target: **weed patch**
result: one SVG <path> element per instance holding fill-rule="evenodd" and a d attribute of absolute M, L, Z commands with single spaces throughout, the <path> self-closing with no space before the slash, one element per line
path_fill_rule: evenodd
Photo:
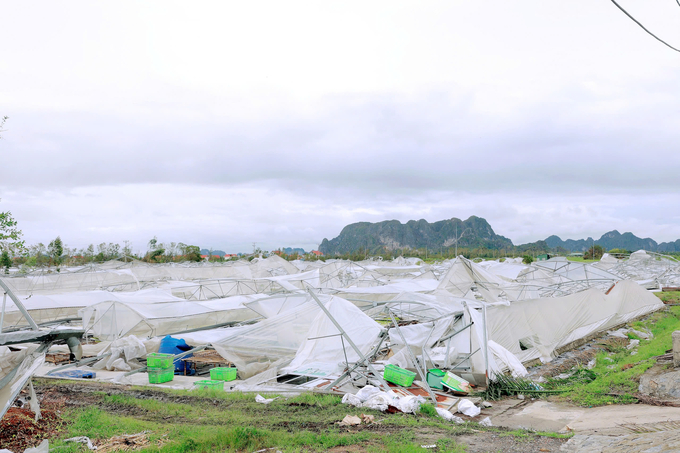
<path fill-rule="evenodd" d="M 635 330 L 651 332 L 653 336 L 647 340 L 633 334 L 634 339 L 640 340 L 639 346 L 632 351 L 627 349 L 628 339 L 610 337 L 598 343 L 606 349 L 596 355 L 595 365 L 590 371 L 579 367 L 575 369 L 571 377 L 562 381 L 549 379 L 545 387 L 565 390 L 563 397 L 571 402 L 584 406 L 597 406 L 609 404 L 624 404 L 635 403 L 638 399 L 633 395 L 637 392 L 640 376 L 657 362 L 653 357 L 662 355 L 672 347 L 672 332 L 680 329 L 680 307 L 669 307 L 665 310 L 657 312 L 643 320 L 630 323 Z"/>

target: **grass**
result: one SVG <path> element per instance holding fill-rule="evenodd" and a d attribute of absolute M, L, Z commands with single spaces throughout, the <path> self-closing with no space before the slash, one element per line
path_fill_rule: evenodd
<path fill-rule="evenodd" d="M 341 398 L 334 395 L 307 393 L 292 397 L 280 397 L 268 405 L 256 403 L 254 394 L 235 393 L 206 390 L 194 391 L 132 387 L 121 393 L 119 388 L 101 386 L 103 390 L 86 393 L 87 405 L 64 409 L 63 416 L 68 422 L 67 431 L 52 441 L 50 446 L 61 453 L 87 452 L 85 445 L 63 442 L 68 437 L 87 436 L 97 443 L 118 435 L 149 431 L 150 444 L 140 452 L 252 452 L 273 447 L 284 452 L 320 452 L 338 448 L 375 453 L 387 452 L 408 453 L 422 452 L 424 444 L 436 444 L 438 452 L 463 453 L 467 448 L 455 442 L 458 435 L 489 432 L 529 442 L 537 436 L 564 437 L 553 433 L 540 433 L 522 430 L 509 431 L 496 427 L 486 427 L 470 422 L 458 425 L 440 418 L 432 404 L 424 403 L 417 414 L 388 414 L 362 408 L 358 409 L 341 403 Z M 374 415 L 375 424 L 347 428 L 336 424 L 347 415 L 361 415 L 362 413 Z M 42 385 L 54 385 L 52 380 Z"/>
<path fill-rule="evenodd" d="M 221 451 L 230 452 L 255 451 L 266 448 L 275 448 L 285 452 L 304 452 L 325 451 L 337 447 L 357 445 L 370 452 L 422 452 L 418 434 L 423 427 L 434 427 L 441 435 L 436 440 L 439 452 L 462 453 L 465 449 L 449 438 L 454 434 L 472 432 L 470 427 L 452 424 L 438 417 L 433 405 L 426 405 L 421 413 L 415 415 L 397 414 L 391 415 L 341 404 L 341 398 L 333 395 L 306 393 L 286 399 L 282 397 L 267 405 L 255 403 L 253 394 L 218 392 L 206 390 L 193 392 L 165 389 L 154 397 L 147 394 L 142 397 L 134 390 L 126 393 L 91 392 L 89 397 L 98 400 L 84 408 L 66 410 L 63 415 L 69 423 L 68 430 L 60 439 L 78 436 L 86 436 L 100 441 L 118 435 L 150 431 L 151 445 L 140 452 L 206 452 Z M 346 414 L 359 415 L 363 413 L 372 414 L 380 423 L 373 428 L 364 426 L 350 429 L 336 425 Z M 58 447 L 58 452 L 85 452 L 84 446 L 57 440 L 50 447 Z"/>
<path fill-rule="evenodd" d="M 680 304 L 680 291 L 663 291 L 665 292 L 661 292 L 655 293 L 664 303 L 673 304 Z"/>
<path fill-rule="evenodd" d="M 616 342 L 607 342 L 605 349 L 597 354 L 595 365 L 588 373 L 589 379 L 575 379 L 564 381 L 549 381 L 543 386 L 548 389 L 567 390 L 561 397 L 582 406 L 598 406 L 610 404 L 622 404 L 633 403 L 637 401 L 634 395 L 638 391 L 639 377 L 656 363 L 654 356 L 663 355 L 667 350 L 672 348 L 672 332 L 680 329 L 680 307 L 669 307 L 653 314 L 642 321 L 633 322 L 629 325 L 636 330 L 652 332 L 653 338 L 646 340 L 630 333 L 629 337 L 640 340 L 639 346 L 635 348 L 636 354 Z M 574 371 L 577 376 L 584 376 L 584 370 L 577 367 Z"/>
<path fill-rule="evenodd" d="M 586 263 L 591 263 L 598 262 L 601 260 L 597 259 L 596 260 L 590 259 L 584 259 L 583 257 L 573 256 L 568 256 L 566 257 L 568 261 Z"/>

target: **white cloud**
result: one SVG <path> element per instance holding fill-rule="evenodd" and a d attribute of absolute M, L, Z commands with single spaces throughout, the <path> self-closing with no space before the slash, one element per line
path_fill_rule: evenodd
<path fill-rule="evenodd" d="M 535 0 L 519 4 L 487 0 L 480 2 L 208 2 L 190 6 L 181 2 L 32 4 L 5 2 L 0 22 L 3 56 L 0 60 L 0 115 L 11 116 L 0 145 L 0 208 L 13 210 L 29 240 L 47 242 L 60 233 L 72 246 L 129 239 L 142 248 L 153 234 L 166 241 L 179 241 L 246 251 L 255 241 L 267 247 L 294 246 L 315 247 L 323 237 L 335 237 L 347 222 L 426 218 L 430 221 L 475 215 L 487 218 L 496 231 L 517 243 L 538 240 L 552 234 L 573 238 L 599 235 L 614 228 L 661 241 L 678 239 L 677 220 L 667 209 L 677 203 L 680 128 L 679 56 L 648 36 L 611 4 L 580 1 L 560 4 Z M 680 46 L 677 5 L 670 3 L 625 5 L 658 34 Z"/>

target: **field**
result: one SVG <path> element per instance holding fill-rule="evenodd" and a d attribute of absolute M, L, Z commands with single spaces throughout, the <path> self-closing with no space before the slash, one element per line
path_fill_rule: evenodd
<path fill-rule="evenodd" d="M 437 416 L 432 406 L 424 405 L 418 414 L 385 413 L 343 405 L 340 396 L 308 393 L 292 397 L 264 395 L 276 399 L 268 405 L 256 403 L 254 393 L 227 393 L 219 391 L 193 391 L 123 386 L 104 383 L 38 379 L 35 384 L 46 419 L 35 424 L 26 410 L 13 409 L 0 426 L 0 446 L 17 452 L 28 446 L 35 446 L 44 438 L 50 438 L 50 448 L 67 453 L 88 451 L 86 445 L 63 441 L 69 437 L 88 436 L 104 452 L 113 451 L 110 446 L 115 436 L 138 434 L 139 448 L 135 451 L 152 452 L 322 452 L 466 452 L 534 452 L 557 451 L 569 436 L 482 426 L 474 422 L 459 424 L 448 422 Z M 564 401 L 582 406 L 634 403 L 638 401 L 637 386 L 641 375 L 656 364 L 655 357 L 665 354 L 671 346 L 671 332 L 680 329 L 680 307 L 672 306 L 630 325 L 635 329 L 653 333 L 653 338 L 647 340 L 630 333 L 629 338 L 641 340 L 635 354 L 626 347 L 628 339 L 612 340 L 610 336 L 594 340 L 590 357 L 596 358 L 595 366 L 586 372 L 585 361 L 570 368 L 574 378 L 543 384 L 543 389 L 561 392 L 530 395 Z M 339 424 L 346 415 L 364 416 L 373 416 L 372 421 L 353 426 L 343 426 Z M 676 302 L 680 293 L 656 293 L 670 303 Z"/>
<path fill-rule="evenodd" d="M 208 391 L 181 391 L 128 387 L 97 383 L 38 380 L 37 391 L 41 395 L 43 409 L 49 413 L 60 413 L 62 422 L 55 425 L 56 435 L 50 436 L 50 448 L 60 452 L 87 452 L 85 445 L 62 441 L 73 436 L 88 436 L 99 446 L 115 436 L 146 432 L 143 452 L 254 452 L 258 451 L 305 452 L 423 452 L 423 446 L 435 446 L 424 451 L 448 452 L 505 451 L 510 452 L 557 451 L 568 436 L 484 427 L 472 422 L 461 424 L 447 422 L 435 415 L 432 406 L 425 405 L 419 414 L 390 414 L 343 405 L 339 396 L 309 393 L 289 398 L 281 397 L 267 405 L 255 402 L 255 394 Z M 374 421 L 356 426 L 339 426 L 339 422 L 348 414 L 360 416 L 366 414 L 374 417 Z M 0 446 L 8 448 L 27 444 L 24 432 L 17 432 L 14 441 Z M 41 438 L 35 438 L 31 444 L 38 444 Z"/>

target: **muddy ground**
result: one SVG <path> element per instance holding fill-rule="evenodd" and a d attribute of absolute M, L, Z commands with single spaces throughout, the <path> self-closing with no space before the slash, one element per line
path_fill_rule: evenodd
<path fill-rule="evenodd" d="M 0 448 L 7 448 L 18 453 L 29 446 L 36 446 L 44 438 L 54 438 L 63 433 L 66 424 L 60 416 L 63 411 L 73 408 L 86 407 L 94 405 L 108 412 L 144 420 L 168 423 L 187 423 L 182 417 L 163 417 L 139 408 L 102 401 L 102 394 L 111 395 L 122 394 L 139 399 L 149 399 L 184 404 L 209 404 L 229 410 L 230 402 L 222 400 L 208 400 L 204 398 L 172 394 L 152 389 L 143 389 L 92 382 L 77 383 L 62 381 L 38 381 L 36 388 L 43 412 L 49 416 L 37 423 L 32 421 L 32 414 L 25 409 L 13 409 L 12 417 L 3 417 L 1 428 Z M 485 452 L 558 452 L 566 440 L 534 435 L 524 436 L 516 436 L 500 428 L 495 432 L 480 430 L 472 430 L 470 434 L 455 436 L 456 442 L 467 445 L 467 451 L 472 453 Z M 426 446 L 436 445 L 437 440 L 451 434 L 435 427 L 429 427 L 418 431 L 416 442 Z M 369 430 L 383 434 L 390 434 L 402 428 L 392 425 L 373 424 L 346 428 L 351 431 Z M 368 450 L 360 445 L 333 448 L 331 452 L 362 452 Z M 330 427 L 324 424 L 310 423 L 304 429 L 315 431 L 322 431 Z M 437 447 L 422 450 L 436 452 Z"/>

